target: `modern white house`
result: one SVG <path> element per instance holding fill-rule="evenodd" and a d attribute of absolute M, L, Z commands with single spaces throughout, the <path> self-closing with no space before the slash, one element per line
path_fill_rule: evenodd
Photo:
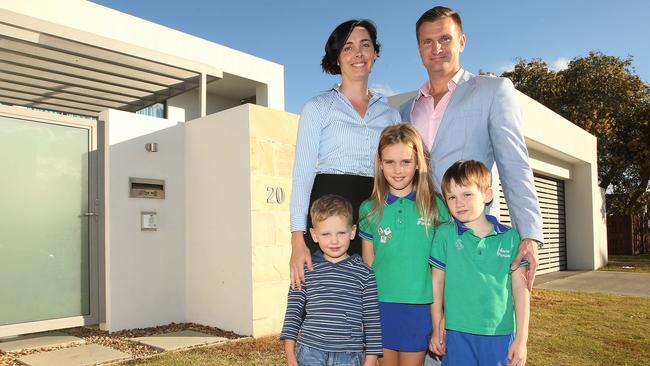
<path fill-rule="evenodd" d="M 284 112 L 283 66 L 89 2 L 78 0 L 0 0 L 0 241 L 0 337 L 82 325 L 96 325 L 110 331 L 192 321 L 255 337 L 280 333 L 288 288 L 290 244 L 288 204 L 291 191 L 291 176 L 298 115 Z M 606 263 L 605 215 L 597 183 L 595 138 L 522 94 L 524 129 L 544 213 L 547 244 L 544 250 L 545 271 L 599 268 Z"/>

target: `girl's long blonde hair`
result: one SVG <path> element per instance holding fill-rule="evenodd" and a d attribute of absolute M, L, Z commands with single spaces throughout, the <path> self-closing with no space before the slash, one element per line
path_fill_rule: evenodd
<path fill-rule="evenodd" d="M 402 143 L 412 148 L 414 153 L 416 167 L 416 171 L 413 180 L 413 186 L 415 193 L 417 210 L 424 221 L 436 225 L 439 211 L 436 202 L 437 191 L 433 182 L 430 172 L 430 153 L 426 150 L 419 134 L 415 128 L 410 124 L 403 123 L 385 128 L 381 134 L 375 159 L 375 176 L 373 190 L 371 197 L 373 201 L 373 205 L 367 216 L 373 221 L 379 222 L 383 214 L 383 210 L 389 189 L 389 185 L 384 176 L 381 164 L 381 153 L 387 146 Z M 428 225 L 426 225 L 427 231 L 428 233 Z"/>

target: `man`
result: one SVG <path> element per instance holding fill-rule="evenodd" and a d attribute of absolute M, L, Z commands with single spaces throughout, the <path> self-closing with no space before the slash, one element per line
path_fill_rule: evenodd
<path fill-rule="evenodd" d="M 527 286 L 531 291 L 538 264 L 538 247 L 543 241 L 541 213 L 534 188 L 532 172 L 528 163 L 528 153 L 523 137 L 520 112 L 514 87 L 509 79 L 485 76 L 476 76 L 462 69 L 460 65 L 460 55 L 467 44 L 459 15 L 451 9 L 439 6 L 426 11 L 416 23 L 416 33 L 420 55 L 429 77 L 416 96 L 401 106 L 400 111 L 403 120 L 412 121 L 430 150 L 435 184 L 439 187 L 444 173 L 456 160 L 479 160 L 491 169 L 496 163 L 513 223 L 522 238 L 517 256 L 511 265 L 512 270 L 516 269 L 523 258 L 528 259 Z"/>

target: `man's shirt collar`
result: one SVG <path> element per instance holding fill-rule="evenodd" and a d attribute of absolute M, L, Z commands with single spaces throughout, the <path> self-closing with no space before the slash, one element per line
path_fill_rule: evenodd
<path fill-rule="evenodd" d="M 464 72 L 463 68 L 461 67 L 448 83 L 448 90 L 452 92 L 457 86 Z M 417 95 L 416 100 L 422 97 L 431 97 L 430 90 L 431 89 L 429 80 L 426 80 L 419 90 Z"/>

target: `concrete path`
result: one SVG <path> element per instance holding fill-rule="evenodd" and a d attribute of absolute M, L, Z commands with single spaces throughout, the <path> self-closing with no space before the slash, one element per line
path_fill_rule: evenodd
<path fill-rule="evenodd" d="M 183 331 L 168 333 L 145 337 L 131 338 L 130 340 L 147 345 L 151 346 L 160 350 L 165 351 L 175 350 L 185 348 L 218 343 L 227 341 L 227 338 L 213 336 L 204 333 L 188 330 Z"/>
<path fill-rule="evenodd" d="M 4 338 L 0 338 L 0 351 L 7 353 L 8 352 L 21 352 L 21 351 L 41 348 L 56 347 L 65 347 L 77 344 L 81 344 L 85 343 L 84 339 L 72 336 L 62 332 L 55 331 L 55 332 L 36 333 L 28 335 Z"/>
<path fill-rule="evenodd" d="M 6 353 L 14 353 L 26 350 L 44 348 L 37 353 L 21 356 L 16 353 L 17 360 L 23 364 L 30 366 L 86 366 L 112 363 L 132 358 L 130 354 L 97 344 L 78 345 L 85 343 L 84 339 L 71 336 L 63 332 L 47 332 L 23 336 L 0 338 L 0 350 Z M 200 346 L 217 344 L 227 342 L 227 338 L 219 337 L 208 334 L 190 330 L 165 333 L 145 337 L 131 338 L 132 341 L 151 346 L 162 351 L 168 351 Z M 47 347 L 66 347 L 48 352 Z"/>
<path fill-rule="evenodd" d="M 66 348 L 54 351 L 38 353 L 21 357 L 18 360 L 24 364 L 31 366 L 80 366 L 95 365 L 109 362 L 113 362 L 130 358 L 129 354 L 96 344 L 90 344 L 77 347 Z"/>
<path fill-rule="evenodd" d="M 537 276 L 535 280 L 535 288 L 575 291 L 607 293 L 612 294 L 646 297 L 650 297 L 650 273 L 631 273 L 604 271 L 561 271 Z"/>

